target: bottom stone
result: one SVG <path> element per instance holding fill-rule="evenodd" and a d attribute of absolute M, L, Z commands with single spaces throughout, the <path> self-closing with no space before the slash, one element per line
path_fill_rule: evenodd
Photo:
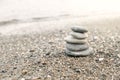
<path fill-rule="evenodd" d="M 71 56 L 77 57 L 78 56 L 87 56 L 91 54 L 93 54 L 93 48 L 88 48 L 88 49 L 81 51 L 71 51 L 67 49 L 66 50 L 66 55 Z"/>

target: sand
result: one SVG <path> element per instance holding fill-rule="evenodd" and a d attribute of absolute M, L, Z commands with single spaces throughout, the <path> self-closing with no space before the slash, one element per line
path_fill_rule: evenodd
<path fill-rule="evenodd" d="M 82 17 L 72 18 L 64 17 L 66 18 L 43 21 L 36 21 L 24 23 L 16 23 L 4 25 L 3 24 L 0 28 L 0 34 L 1 32 L 0 39 L 0 80 L 119 80 L 120 78 L 120 25 L 120 17 L 112 17 L 99 19 L 94 17 Z M 69 57 L 65 55 L 65 46 L 64 37 L 66 37 L 70 31 L 70 27 L 74 25 L 83 25 L 87 27 L 89 31 L 88 36 L 89 34 L 88 41 L 90 45 L 90 46 L 94 48 L 94 54 L 86 57 Z"/>

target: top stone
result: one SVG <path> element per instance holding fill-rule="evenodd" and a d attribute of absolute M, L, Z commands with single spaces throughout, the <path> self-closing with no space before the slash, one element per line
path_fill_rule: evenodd
<path fill-rule="evenodd" d="M 75 27 L 71 27 L 71 30 L 75 32 L 84 33 L 88 32 L 88 31 L 85 27 L 81 26 L 73 26 Z"/>

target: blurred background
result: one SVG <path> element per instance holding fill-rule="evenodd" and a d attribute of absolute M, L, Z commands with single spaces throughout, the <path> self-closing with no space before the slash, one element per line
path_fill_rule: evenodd
<path fill-rule="evenodd" d="M 120 10 L 120 0 L 1 0 L 0 3 L 0 21 L 2 21 L 12 19 L 22 19 L 36 17 L 48 17 L 52 16 L 67 15 L 90 15 L 107 14 L 119 14 Z"/>
<path fill-rule="evenodd" d="M 120 0 L 0 0 L 0 80 L 120 80 Z M 86 57 L 69 57 L 65 55 L 66 42 L 64 40 L 65 37 L 68 36 L 71 31 L 71 27 L 76 25 L 83 26 L 87 28 L 89 32 L 88 33 L 87 43 L 86 44 L 93 48 L 93 55 Z M 86 53 L 86 51 L 82 51 Z M 79 51 L 74 51 L 77 52 Z"/>

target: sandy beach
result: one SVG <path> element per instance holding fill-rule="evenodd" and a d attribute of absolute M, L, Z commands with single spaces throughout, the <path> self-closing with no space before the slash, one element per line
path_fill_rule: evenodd
<path fill-rule="evenodd" d="M 1 0 L 0 3 L 0 80 L 120 80 L 120 11 L 119 6 L 120 8 L 120 0 L 33 0 Z M 89 46 L 93 48 L 93 54 L 89 56 L 85 57 L 72 57 L 65 55 L 65 51 L 66 45 L 64 38 L 71 32 L 70 28 L 77 25 L 80 26 L 85 26 L 88 30 L 88 37 L 87 41 L 89 44 Z"/>
<path fill-rule="evenodd" d="M 44 20 L 39 19 L 35 21 L 33 19 L 26 22 L 26 21 L 13 22 L 9 24 L 2 24 L 0 27 L 0 76 L 0 80 L 119 80 L 120 78 L 120 17 L 118 16 L 99 17 L 95 16 L 87 17 L 89 16 L 77 17 L 73 17 L 63 16 L 65 17 L 52 18 L 48 18 Z M 65 55 L 65 46 L 64 37 L 66 37 L 70 31 L 70 27 L 75 25 L 82 25 L 87 27 L 89 31 L 88 36 L 89 34 L 88 41 L 90 45 L 90 46 L 94 48 L 94 54 L 86 57 L 69 57 Z"/>

